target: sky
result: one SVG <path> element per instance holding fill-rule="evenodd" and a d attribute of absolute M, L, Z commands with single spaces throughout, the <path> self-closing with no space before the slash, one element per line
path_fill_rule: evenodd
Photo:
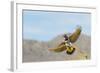
<path fill-rule="evenodd" d="M 47 41 L 57 36 L 58 35 L 66 33 L 70 33 L 74 32 L 77 26 L 81 26 L 82 28 L 82 34 L 84 34 L 90 36 L 91 36 L 91 15 L 90 13 L 74 12 L 62 12 L 46 11 L 41 11 L 23 10 L 23 24 L 22 22 L 23 26 L 23 38 L 26 39 L 36 40 L 43 41 Z"/>

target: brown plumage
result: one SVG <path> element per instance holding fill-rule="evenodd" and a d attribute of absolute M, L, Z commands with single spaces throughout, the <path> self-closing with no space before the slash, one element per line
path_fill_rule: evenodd
<path fill-rule="evenodd" d="M 65 50 L 66 50 L 66 45 L 63 43 L 59 45 L 59 46 L 55 48 L 49 49 L 51 51 L 57 52 L 61 52 Z"/>
<path fill-rule="evenodd" d="M 72 43 L 76 42 L 79 37 L 81 33 L 81 27 L 78 27 L 75 32 L 70 35 L 69 38 L 70 42 Z"/>
<path fill-rule="evenodd" d="M 53 48 L 53 49 L 49 49 L 50 51 L 54 51 L 54 52 L 62 52 L 62 51 L 65 51 L 66 49 L 68 49 L 67 52 L 70 52 L 70 53 L 74 51 L 76 48 L 69 44 L 72 43 L 76 42 L 79 37 L 81 33 L 81 27 L 78 27 L 74 33 L 73 33 L 68 37 L 68 39 L 65 38 L 68 36 L 66 35 L 66 37 L 64 35 L 65 41 L 58 45 L 56 48 Z M 75 49 L 73 49 L 71 52 L 69 51 L 68 50 L 70 50 L 70 48 L 75 48 Z M 68 46 L 66 46 L 68 44 Z M 69 46 L 69 49 L 68 49 Z M 68 42 L 68 41 L 70 41 Z M 67 41 L 67 42 L 66 41 Z"/>

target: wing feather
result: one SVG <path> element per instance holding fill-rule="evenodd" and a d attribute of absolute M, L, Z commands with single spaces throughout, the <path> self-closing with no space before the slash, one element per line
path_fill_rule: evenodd
<path fill-rule="evenodd" d="M 80 26 L 79 26 L 74 33 L 72 33 L 69 37 L 70 42 L 72 43 L 76 42 L 80 35 L 82 30 Z"/>
<path fill-rule="evenodd" d="M 66 50 L 66 45 L 65 44 L 61 44 L 56 48 L 48 49 L 51 51 L 57 52 L 61 52 L 65 50 Z"/>

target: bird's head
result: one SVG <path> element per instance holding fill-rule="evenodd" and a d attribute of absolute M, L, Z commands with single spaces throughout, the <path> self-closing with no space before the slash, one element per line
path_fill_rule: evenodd
<path fill-rule="evenodd" d="M 64 34 L 63 36 L 66 42 L 68 39 L 68 38 L 67 34 Z"/>

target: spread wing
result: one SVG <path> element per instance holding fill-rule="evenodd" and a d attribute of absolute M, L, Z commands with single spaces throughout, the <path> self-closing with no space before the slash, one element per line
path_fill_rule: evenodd
<path fill-rule="evenodd" d="M 79 26 L 74 33 L 72 33 L 69 37 L 70 42 L 72 43 L 76 42 L 80 35 L 82 30 L 80 26 Z"/>
<path fill-rule="evenodd" d="M 66 45 L 63 43 L 61 43 L 58 47 L 50 49 L 48 50 L 56 52 L 61 52 L 65 50 L 66 50 Z"/>

